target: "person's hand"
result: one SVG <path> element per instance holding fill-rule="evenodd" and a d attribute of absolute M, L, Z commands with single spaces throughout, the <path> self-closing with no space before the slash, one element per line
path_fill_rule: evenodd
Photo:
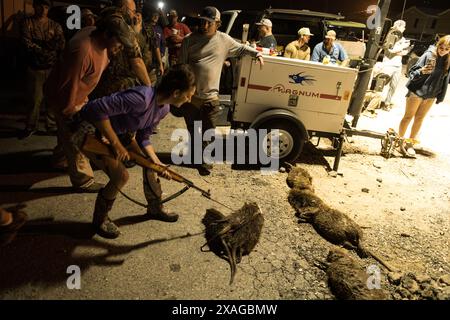
<path fill-rule="evenodd" d="M 130 156 L 126 148 L 119 142 L 118 143 L 112 146 L 117 160 L 122 161 L 126 161 L 130 160 Z"/>
<path fill-rule="evenodd" d="M 163 172 L 158 174 L 159 175 L 166 179 L 171 180 L 172 178 L 169 172 L 169 171 L 166 170 L 164 171 Z M 165 169 L 169 168 L 168 167 L 168 165 L 164 164 L 158 160 L 158 161 L 154 163 Z"/>
<path fill-rule="evenodd" d="M 159 67 L 159 71 L 161 76 L 164 75 L 164 67 L 162 63 L 161 63 Z"/>
<path fill-rule="evenodd" d="M 428 63 L 425 66 L 420 69 L 421 73 L 424 74 L 431 74 L 434 69 L 434 66 L 432 64 Z"/>

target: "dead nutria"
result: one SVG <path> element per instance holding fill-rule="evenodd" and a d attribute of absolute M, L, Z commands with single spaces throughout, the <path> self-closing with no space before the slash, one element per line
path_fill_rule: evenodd
<path fill-rule="evenodd" d="M 293 188 L 288 195 L 288 200 L 292 207 L 295 209 L 300 222 L 306 222 L 312 224 L 315 230 L 324 238 L 331 243 L 342 246 L 350 250 L 354 250 L 360 257 L 364 258 L 371 256 L 390 271 L 394 270 L 380 258 L 367 249 L 362 246 L 362 239 L 363 233 L 360 226 L 345 214 L 338 210 L 332 208 L 325 204 L 319 197 L 309 190 L 301 190 Z"/>
<path fill-rule="evenodd" d="M 256 203 L 246 203 L 242 208 L 234 212 L 227 217 L 217 210 L 213 209 L 208 209 L 202 221 L 205 226 L 205 237 L 210 250 L 229 262 L 231 270 L 230 284 L 232 284 L 236 273 L 236 264 L 240 263 L 242 256 L 250 253 L 254 248 L 259 240 L 264 220 L 262 213 L 259 207 Z"/>
<path fill-rule="evenodd" d="M 289 172 L 288 176 L 286 180 L 287 184 L 290 188 L 305 189 L 309 189 L 313 191 L 314 191 L 314 189 L 312 183 L 312 177 L 308 172 L 308 171 L 302 168 L 288 164 L 291 168 Z"/>
<path fill-rule="evenodd" d="M 338 248 L 334 248 L 329 251 L 326 263 L 321 262 L 319 267 L 326 270 L 328 278 L 328 284 L 332 292 L 338 299 L 353 300 L 385 300 L 389 299 L 389 295 L 384 289 L 369 289 L 368 282 L 369 274 L 363 269 L 361 265 L 347 254 L 344 250 Z"/>

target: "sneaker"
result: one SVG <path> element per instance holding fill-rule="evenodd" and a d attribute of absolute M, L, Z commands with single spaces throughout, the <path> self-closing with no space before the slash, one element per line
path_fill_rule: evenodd
<path fill-rule="evenodd" d="M 175 222 L 178 220 L 179 216 L 179 215 L 175 213 L 167 212 L 164 210 L 162 210 L 155 213 L 148 211 L 144 216 L 146 219 L 151 220 L 157 220 L 165 222 Z"/>
<path fill-rule="evenodd" d="M 416 153 L 414 148 L 414 144 L 412 139 L 406 139 L 404 145 L 404 147 L 406 154 L 407 157 L 415 158 L 416 157 Z"/>
<path fill-rule="evenodd" d="M 403 157 L 411 158 L 415 158 L 416 157 L 416 153 L 413 147 L 413 143 L 409 140 L 411 139 L 399 139 L 396 149 Z"/>
<path fill-rule="evenodd" d="M 86 187 L 73 187 L 75 193 L 98 193 L 101 189 L 105 187 L 105 185 L 100 183 L 95 182 L 90 185 Z"/>

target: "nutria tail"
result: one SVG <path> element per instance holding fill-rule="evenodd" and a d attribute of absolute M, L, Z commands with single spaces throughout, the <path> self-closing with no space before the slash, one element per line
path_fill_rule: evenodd
<path fill-rule="evenodd" d="M 359 257 L 364 258 L 371 257 L 381 264 L 382 265 L 390 272 L 392 272 L 396 270 L 376 254 L 374 253 L 370 250 L 359 246 L 355 253 L 357 253 Z"/>

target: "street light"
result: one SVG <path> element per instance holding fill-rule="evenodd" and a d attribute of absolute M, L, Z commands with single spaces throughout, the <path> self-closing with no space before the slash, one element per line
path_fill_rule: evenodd
<path fill-rule="evenodd" d="M 158 8 L 162 10 L 164 6 L 164 2 L 160 2 L 162 1 L 158 2 Z"/>

